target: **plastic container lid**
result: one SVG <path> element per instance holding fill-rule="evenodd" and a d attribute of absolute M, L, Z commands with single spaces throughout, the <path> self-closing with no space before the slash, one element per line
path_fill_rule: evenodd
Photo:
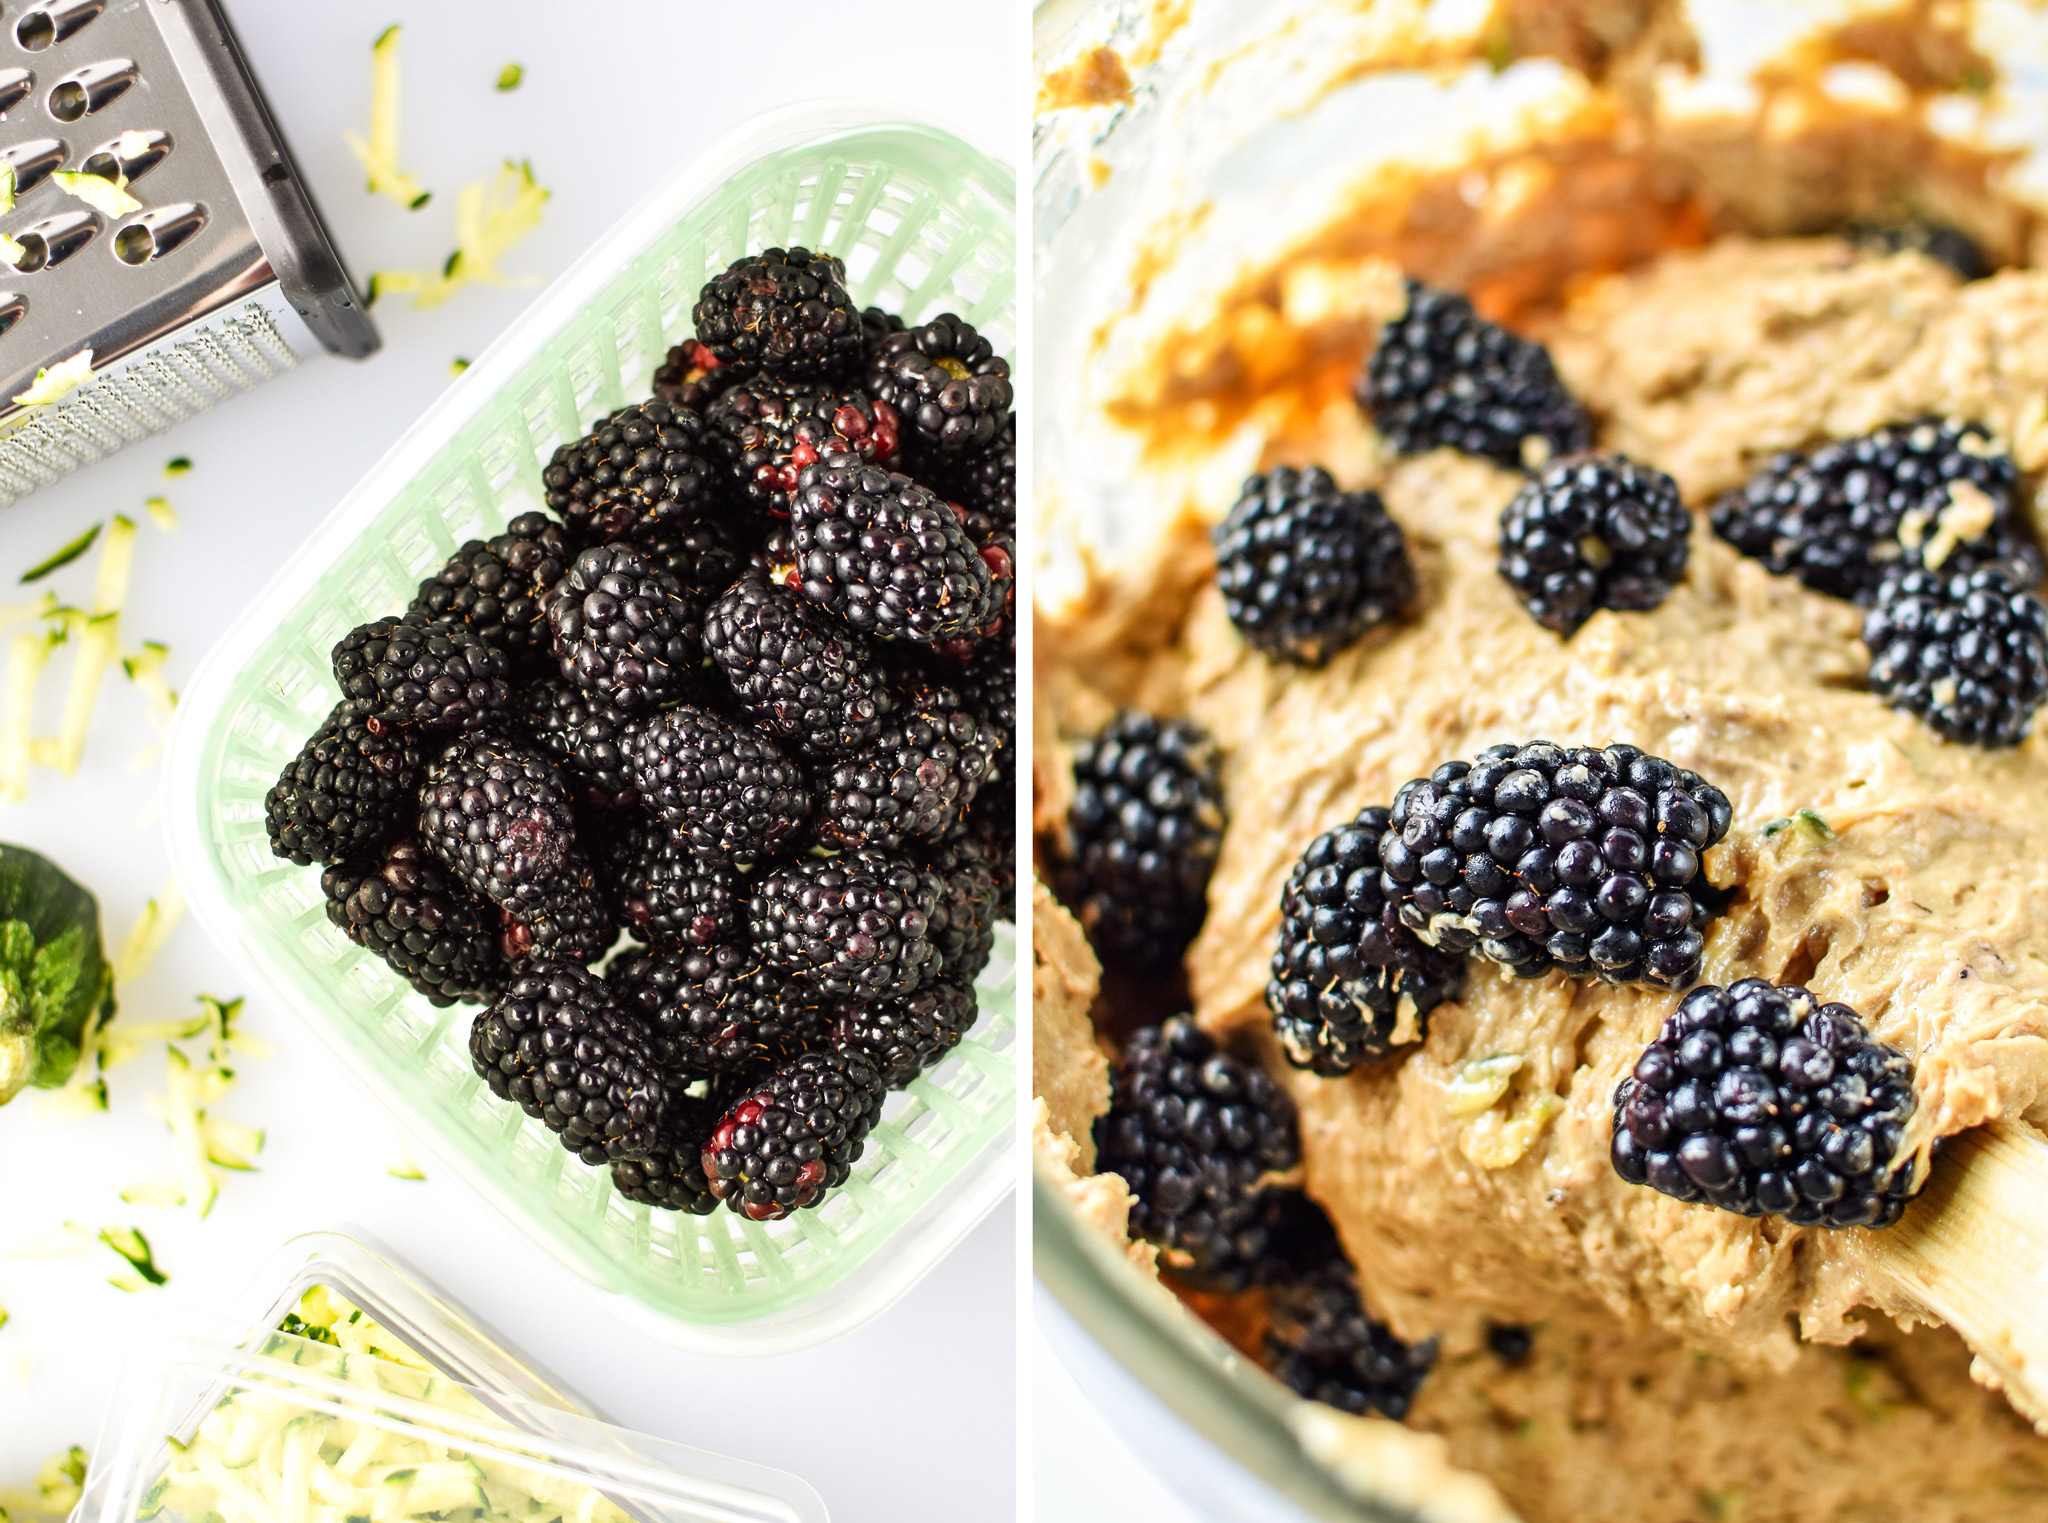
<path fill-rule="evenodd" d="M 644 395 L 669 346 L 690 333 L 690 309 L 703 282 L 745 251 L 800 244 L 842 256 L 856 302 L 882 305 L 913 321 L 950 309 L 973 323 L 1003 355 L 1016 352 L 1015 175 L 949 132 L 887 108 L 829 101 L 769 113 L 727 134 L 596 243 L 449 389 L 305 543 L 211 651 L 182 700 L 164 771 L 171 860 L 196 917 L 245 972 L 271 986 L 420 1144 L 542 1247 L 598 1287 L 621 1317 L 672 1342 L 723 1354 L 777 1353 L 835 1336 L 891 1305 L 1013 1188 L 1016 1078 L 1014 932 L 1001 925 L 994 961 L 977 984 L 981 1018 L 948 1060 L 891 1097 L 851 1180 L 822 1206 L 773 1223 L 655 1211 L 617 1195 L 608 1173 L 579 1164 L 540 1123 L 493 1099 L 471 1068 L 466 1041 L 474 1007 L 436 1008 L 327 923 L 317 868 L 293 867 L 268 851 L 263 794 L 337 700 L 329 650 L 352 626 L 407 605 L 417 585 L 460 545 L 544 504 L 539 472 L 558 444 L 582 435 L 592 418 Z"/>
<path fill-rule="evenodd" d="M 243 1303 L 256 1317 L 236 1316 L 210 1337 L 171 1336 L 139 1348 L 125 1361 L 76 1516 L 78 1523 L 333 1523 L 516 1518 L 522 1523 L 681 1523 L 825 1523 L 828 1513 L 816 1491 L 793 1475 L 608 1425 L 587 1413 L 460 1313 L 357 1242 L 336 1234 L 295 1238 L 271 1261 Z M 279 1327 L 314 1286 L 339 1293 L 376 1327 L 374 1355 L 357 1327 L 306 1337 Z"/>

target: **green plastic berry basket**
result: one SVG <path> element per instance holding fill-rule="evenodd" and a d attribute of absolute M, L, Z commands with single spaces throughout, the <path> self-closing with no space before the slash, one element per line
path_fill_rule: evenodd
<path fill-rule="evenodd" d="M 892 1304 L 1013 1187 L 1016 1088 L 1015 938 L 1007 924 L 978 990 L 981 1016 L 950 1058 L 891 1099 L 849 1183 L 819 1208 L 763 1225 L 723 1210 L 704 1218 L 650 1210 L 618 1196 L 607 1173 L 581 1165 L 536 1121 L 495 1100 L 471 1070 L 466 1044 L 473 1006 L 438 1010 L 327 924 L 317 869 L 293 867 L 268 852 L 262 799 L 270 784 L 339 696 L 328 667 L 330 646 L 355 624 L 406 605 L 417 583 L 461 544 L 543 504 L 540 471 L 551 452 L 602 413 L 645 395 L 668 346 L 689 335 L 690 309 L 704 280 L 744 252 L 798 243 L 842 257 L 855 299 L 918 318 L 956 310 L 1012 357 L 1017 333 L 1014 173 L 941 128 L 861 103 L 829 102 L 772 112 L 735 129 L 610 231 L 461 376 L 308 540 L 210 653 L 181 706 L 164 780 L 172 857 L 191 907 L 213 938 L 289 1003 L 426 1150 L 602 1292 L 622 1315 L 677 1343 L 718 1352 L 777 1352 L 835 1336 Z"/>

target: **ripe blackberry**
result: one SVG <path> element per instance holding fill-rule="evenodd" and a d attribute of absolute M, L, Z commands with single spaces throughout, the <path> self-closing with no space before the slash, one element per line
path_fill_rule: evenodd
<path fill-rule="evenodd" d="M 827 995 L 872 1000 L 911 993 L 938 978 L 939 954 L 928 937 L 942 888 L 934 875 L 914 869 L 902 859 L 880 851 L 859 848 L 830 859 L 807 858 L 779 867 L 756 887 L 750 906 L 752 936 L 766 958 Z"/>
<path fill-rule="evenodd" d="M 500 943 L 506 957 L 517 960 L 534 953 L 547 960 L 589 964 L 603 957 L 617 938 L 611 907 L 590 863 L 579 854 L 566 860 L 558 871 L 519 902 L 501 907 Z"/>
<path fill-rule="evenodd" d="M 428 728 L 476 727 L 510 702 L 507 656 L 471 634 L 464 626 L 451 624 L 418 625 L 387 617 L 357 627 L 336 644 L 332 651 L 333 671 L 344 697 L 362 704 L 366 717 Z"/>
<path fill-rule="evenodd" d="M 605 835 L 593 853 L 614 917 L 628 933 L 645 942 L 708 947 L 739 941 L 745 934 L 745 886 L 740 876 L 727 865 L 702 858 L 655 819 L 631 810 Z"/>
<path fill-rule="evenodd" d="M 538 909 L 547 901 L 547 887 L 555 880 L 577 876 L 588 869 L 577 843 L 568 790 L 552 764 L 532 746 L 505 733 L 489 732 L 458 738 L 432 761 L 420 793 L 419 833 L 425 845 L 450 868 L 469 891 L 502 907 Z"/>
<path fill-rule="evenodd" d="M 970 534 L 979 538 L 977 518 L 991 527 L 1015 527 L 1016 463 L 1015 414 L 1007 415 L 996 437 L 987 448 L 960 458 L 930 457 L 918 459 L 913 474 L 965 511 Z"/>
<path fill-rule="evenodd" d="M 864 361 L 860 372 L 865 373 L 865 361 L 872 359 L 882 343 L 892 335 L 903 332 L 906 325 L 899 315 L 887 312 L 878 307 L 870 306 L 860 311 Z"/>
<path fill-rule="evenodd" d="M 956 512 L 937 495 L 900 474 L 863 464 L 850 455 L 832 454 L 804 470 L 790 508 L 799 585 L 806 597 L 861 632 L 922 643 L 972 637 L 1001 612 L 988 561 L 966 533 Z"/>
<path fill-rule="evenodd" d="M 1513 468 L 1585 450 L 1591 444 L 1591 428 L 1583 407 L 1565 390 L 1546 349 L 1479 317 L 1466 297 L 1407 280 L 1408 309 L 1384 327 L 1357 388 L 1357 400 L 1395 450 L 1406 455 L 1448 446 Z"/>
<path fill-rule="evenodd" d="M 1014 922 L 1017 893 L 1016 848 L 1018 839 L 1016 782 L 1013 775 L 999 770 L 997 777 L 984 787 L 964 821 L 964 831 L 978 843 L 994 877 L 996 919 Z"/>
<path fill-rule="evenodd" d="M 801 840 L 814 803 L 802 771 L 763 731 L 687 704 L 655 716 L 639 730 L 629 760 L 641 795 L 649 810 L 700 855 L 744 867 L 791 849 Z"/>
<path fill-rule="evenodd" d="M 1696 978 L 1715 897 L 1701 870 L 1701 854 L 1725 835 L 1733 814 L 1725 795 L 1696 775 L 1625 744 L 1598 750 L 1538 742 L 1490 747 L 1472 763 L 1450 762 L 1400 788 L 1380 843 L 1381 889 L 1404 925 L 1442 952 L 1477 950 L 1521 977 L 1538 977 L 1554 966 L 1574 975 L 1682 989 Z"/>
<path fill-rule="evenodd" d="M 1224 1052 L 1189 1017 L 1179 1016 L 1136 1033 L 1124 1049 L 1108 1113 L 1094 1123 L 1099 1169 L 1121 1175 L 1137 1200 L 1130 1217 L 1132 1232 L 1182 1255 L 1168 1260 L 1188 1281 L 1226 1290 L 1239 1290 L 1264 1251 L 1265 1175 L 1292 1168 L 1300 1159 L 1293 1104 L 1263 1071 Z"/>
<path fill-rule="evenodd" d="M 895 410 L 886 402 L 873 401 L 857 389 L 812 383 L 788 383 L 764 377 L 740 383 L 725 392 L 706 414 L 708 449 L 746 502 L 773 518 L 787 518 L 802 470 L 827 454 L 845 453 L 886 466 L 895 463 L 899 450 L 900 424 Z"/>
<path fill-rule="evenodd" d="M 517 516 L 503 533 L 488 541 L 468 540 L 434 576 L 424 579 L 405 614 L 406 622 L 418 625 L 443 623 L 461 626 L 474 638 L 505 653 L 513 673 L 527 672 L 547 660 L 550 639 L 542 620 L 541 599 L 566 570 L 572 553 L 563 527 L 543 513 L 531 512 Z"/>
<path fill-rule="evenodd" d="M 762 958 L 752 947 L 730 944 L 713 947 L 665 946 L 619 958 L 605 976 L 617 1000 L 645 1022 L 665 1070 L 673 1077 L 756 1073 L 827 1040 L 833 1013 L 817 994 Z"/>
<path fill-rule="evenodd" d="M 1324 1212 L 1298 1190 L 1274 1192 L 1295 1207 L 1275 1234 L 1282 1246 L 1266 1263 L 1268 1325 L 1263 1337 L 1263 1358 L 1269 1370 L 1298 1395 L 1360 1416 L 1373 1410 L 1396 1422 L 1405 1416 L 1438 1351 L 1434 1339 L 1409 1346 L 1365 1313 L 1353 1270 Z"/>
<path fill-rule="evenodd" d="M 758 572 L 745 575 L 713 605 L 704 626 L 704 642 L 746 714 L 809 758 L 846 756 L 875 738 L 890 707 L 890 697 L 865 637 L 840 625 L 798 595 L 770 584 Z"/>
<path fill-rule="evenodd" d="M 2034 714 L 2048 695 L 2048 608 L 2035 593 L 2019 588 L 1997 569 L 1985 568 L 1966 573 L 1905 572 L 1886 579 L 1864 621 L 1863 638 L 1871 652 L 1868 685 L 1894 707 L 1917 716 L 1947 739 L 1988 748 L 2017 746 L 2031 731 Z"/>
<path fill-rule="evenodd" d="M 658 1144 L 669 1095 L 642 1023 L 618 1006 L 598 976 L 573 963 L 535 962 L 513 979 L 503 994 L 471 1025 L 470 1049 L 473 1065 L 498 1097 L 515 1102 L 558 1134 L 564 1146 L 591 1165 L 648 1155 Z"/>
<path fill-rule="evenodd" d="M 1936 222 L 1916 221 L 1907 223 L 1855 226 L 1848 230 L 1849 240 L 1862 252 L 1883 256 L 1910 250 L 1921 253 L 1950 267 L 1965 282 L 1986 278 L 1992 271 L 1992 266 L 1976 243 L 1965 233 L 1954 226 Z"/>
<path fill-rule="evenodd" d="M 703 659 L 700 607 L 684 595 L 679 584 L 630 543 L 614 542 L 582 551 L 545 600 L 544 609 L 562 676 L 620 712 L 641 714 L 679 701 L 697 692 Z"/>
<path fill-rule="evenodd" d="M 642 720 L 594 697 L 549 671 L 522 685 L 515 693 L 513 714 L 525 734 L 581 788 L 579 802 L 597 809 L 630 808 L 640 801 L 628 758 L 631 746 Z"/>
<path fill-rule="evenodd" d="M 653 400 L 620 409 L 597 422 L 586 436 L 558 447 L 541 476 L 546 500 L 578 544 L 587 545 L 641 537 L 659 529 L 683 526 L 709 514 L 715 508 L 717 475 L 705 454 L 705 423 L 696 411 Z"/>
<path fill-rule="evenodd" d="M 1403 924 L 1381 886 L 1380 841 L 1390 822 L 1390 810 L 1368 806 L 1348 824 L 1318 836 L 1291 870 L 1281 898 L 1281 926 L 1265 996 L 1275 1030 L 1290 1064 L 1328 1077 L 1348 1073 L 1360 1062 L 1390 1052 L 1403 998 L 1412 1002 L 1418 1040 L 1434 1006 L 1457 995 L 1464 973 L 1463 957 L 1428 946 Z"/>
<path fill-rule="evenodd" d="M 971 984 L 987 966 L 993 951 L 995 921 L 1007 917 L 1008 897 L 998 898 L 1000 866 L 984 837 L 963 823 L 935 842 L 919 842 L 913 849 L 913 864 L 937 877 L 941 890 L 927 933 L 939 955 L 946 980 Z"/>
<path fill-rule="evenodd" d="M 887 1095 L 878 1074 L 865 1060 L 829 1050 L 806 1051 L 780 1063 L 723 1114 L 700 1156 L 710 1190 L 735 1211 L 757 1221 L 774 1220 L 819 1203 L 827 1192 L 845 1182 Z"/>
<path fill-rule="evenodd" d="M 1499 570 L 1538 623 L 1562 635 L 1570 636 L 1597 608 L 1643 612 L 1659 606 L 1682 576 L 1688 559 L 1691 518 L 1671 477 L 1618 454 L 1578 456 L 1553 463 L 1522 488 L 1501 512 Z"/>
<path fill-rule="evenodd" d="M 698 339 L 720 363 L 789 380 L 833 379 L 851 372 L 862 356 L 862 322 L 844 286 L 845 270 L 839 259 L 799 248 L 773 248 L 740 259 L 705 284 L 691 315 Z"/>
<path fill-rule="evenodd" d="M 1342 493 L 1324 469 L 1282 467 L 1246 480 L 1239 501 L 1213 532 L 1218 582 L 1229 618 L 1247 641 L 1270 656 L 1317 667 L 1357 641 L 1370 627 L 1395 617 L 1414 594 L 1415 580 L 1402 533 L 1375 492 Z"/>
<path fill-rule="evenodd" d="M 266 824 L 272 853 L 300 865 L 367 855 L 406 832 L 415 818 L 418 789 L 429 755 L 418 730 L 371 718 L 363 706 L 346 698 L 334 708 L 285 769 L 265 797 Z"/>
<path fill-rule="evenodd" d="M 1125 711 L 1095 738 L 1079 747 L 1074 759 L 1075 795 L 1068 814 L 1070 901 L 1099 957 L 1155 969 L 1176 962 L 1199 928 L 1206 909 L 1206 887 L 1219 850 L 1224 818 L 1214 742 L 1190 721 L 1163 721 L 1143 712 Z"/>
<path fill-rule="evenodd" d="M 893 849 L 909 836 L 936 838 L 955 826 L 990 773 L 1001 743 L 996 732 L 967 709 L 957 689 L 931 688 L 901 701 L 874 741 L 838 763 L 822 778 L 825 794 L 820 812 L 819 835 L 828 844 L 846 847 L 868 845 Z"/>
<path fill-rule="evenodd" d="M 1952 573 L 2010 561 L 2017 583 L 2031 587 L 2041 581 L 2042 557 L 2017 526 L 2011 503 L 2019 474 L 2010 456 L 1996 449 L 1983 426 L 1925 417 L 1828 444 L 1809 453 L 1781 452 L 1743 487 L 1717 500 L 1710 513 L 1713 531 L 1744 554 L 1760 560 L 1774 575 L 1793 574 L 1813 590 L 1869 605 L 1886 574 L 1895 569 L 1936 569 Z"/>
<path fill-rule="evenodd" d="M 671 1096 L 655 1147 L 645 1157 L 619 1160 L 610 1166 L 614 1186 L 624 1198 L 660 1209 L 705 1216 L 717 1208 L 718 1199 L 711 1191 L 702 1166 L 702 1152 L 724 1109 L 717 1100 L 680 1094 Z"/>
<path fill-rule="evenodd" d="M 1915 1109 L 1913 1062 L 1898 1049 L 1872 1039 L 1856 1011 L 1839 1003 L 1823 1004 L 1805 988 L 1750 977 L 1725 988 L 1709 985 L 1691 991 L 1615 1091 L 1611 1160 L 1621 1178 L 1691 1203 L 1702 1201 L 1745 1216 L 1778 1215 L 1800 1225 L 1883 1227 L 1895 1222 L 1917 1187 L 1911 1158 L 1898 1157 L 1906 1123 Z"/>
<path fill-rule="evenodd" d="M 718 597 L 748 569 L 748 548 L 729 520 L 707 520 L 686 526 L 655 531 L 636 542 L 654 569 L 668 573 L 678 582 L 687 597 L 705 606 Z"/>
<path fill-rule="evenodd" d="M 946 980 L 907 996 L 871 1002 L 843 1002 L 834 1009 L 831 1041 L 837 1051 L 868 1060 L 890 1090 L 905 1087 L 923 1071 L 935 1066 L 959 1043 L 979 1014 L 974 994 L 967 982 L 954 980 L 950 974 Z"/>
<path fill-rule="evenodd" d="M 1016 655 L 1013 627 L 1004 638 L 983 641 L 976 646 L 965 665 L 948 674 L 945 682 L 959 691 L 968 707 L 1008 740 L 1001 755 L 1008 756 L 1013 750 L 1016 731 Z"/>
<path fill-rule="evenodd" d="M 499 945 L 497 910 L 479 903 L 415 840 L 409 838 L 390 845 L 375 864 L 361 867 L 340 862 L 321 875 L 328 920 L 353 942 L 374 952 L 436 1006 L 494 998 L 508 972 Z"/>
<path fill-rule="evenodd" d="M 950 312 L 885 338 L 870 351 L 866 372 L 867 391 L 879 402 L 888 403 L 916 435 L 922 449 L 942 455 L 964 456 L 988 449 L 1011 414 L 1013 395 L 1009 366 L 971 324 Z"/>
<path fill-rule="evenodd" d="M 662 366 L 657 368 L 652 379 L 652 389 L 655 399 L 674 408 L 686 408 L 700 414 L 743 374 L 739 369 L 722 365 L 706 346 L 692 339 L 669 348 Z"/>

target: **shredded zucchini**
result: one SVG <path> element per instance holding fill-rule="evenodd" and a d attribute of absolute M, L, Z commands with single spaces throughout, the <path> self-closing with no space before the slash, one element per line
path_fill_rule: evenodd
<path fill-rule="evenodd" d="M 22 574 L 18 581 L 23 584 L 32 583 L 82 557 L 96 542 L 103 525 L 96 521 L 86 530 L 57 551 Z"/>
<path fill-rule="evenodd" d="M 85 349 L 51 367 L 40 368 L 29 389 L 11 399 L 23 406 L 44 406 L 52 404 L 70 392 L 84 385 L 93 378 L 92 349 Z M 13 256 L 6 261 L 10 264 L 18 264 L 21 252 L 21 246 L 9 238 L 14 250 Z"/>
<path fill-rule="evenodd" d="M 412 294 L 415 308 L 435 308 L 468 283 L 510 287 L 538 283 L 538 277 L 509 276 L 498 269 L 501 260 L 539 225 L 550 192 L 535 181 L 530 163 L 505 162 L 488 188 L 481 180 L 465 186 L 459 194 L 456 209 L 457 247 L 439 271 L 384 271 L 371 275 L 369 298 L 373 302 L 385 294 Z"/>
<path fill-rule="evenodd" d="M 425 206 L 432 195 L 413 177 L 397 167 L 400 101 L 400 74 L 398 52 L 401 28 L 394 24 L 381 33 L 373 46 L 371 118 L 368 140 L 353 132 L 344 132 L 344 139 L 365 169 L 367 187 L 372 193 L 384 195 L 411 211 Z"/>
<path fill-rule="evenodd" d="M 79 170 L 60 170 L 53 171 L 51 178 L 59 188 L 104 215 L 114 218 L 123 217 L 142 209 L 142 203 L 129 193 L 126 175 L 118 171 L 113 179 Z"/>
<path fill-rule="evenodd" d="M 12 1518 L 13 1523 L 63 1523 L 80 1499 L 88 1463 L 86 1451 L 77 1445 L 48 1459 L 39 1469 L 35 1482 L 29 1487 L 0 1489 L 0 1517 Z"/>

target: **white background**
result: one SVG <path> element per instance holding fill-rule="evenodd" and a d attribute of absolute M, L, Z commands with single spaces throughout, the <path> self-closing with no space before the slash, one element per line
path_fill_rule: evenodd
<path fill-rule="evenodd" d="M 224 1309 L 271 1251 L 295 1232 L 359 1224 L 620 1423 L 801 1473 L 842 1520 L 990 1519 L 1014 1511 L 1017 1228 L 1007 1202 L 895 1309 L 838 1342 L 787 1358 L 728 1360 L 683 1354 L 631 1332 L 588 1298 L 581 1283 L 519 1240 L 450 1178 L 405 1183 L 386 1174 L 401 1145 L 383 1111 L 330 1069 L 288 1010 L 254 997 L 246 1025 L 280 1050 L 244 1073 L 221 1113 L 268 1130 L 259 1174 L 229 1176 L 213 1216 L 122 1205 L 119 1189 L 170 1171 L 168 1136 L 141 1104 L 164 1080 L 160 1054 L 114 1072 L 112 1114 L 60 1124 L 40 1114 L 34 1093 L 0 1112 L 0 1347 L 0 1486 L 24 1483 L 50 1451 L 92 1439 L 123 1348 L 171 1312 Z M 528 158 L 553 195 L 542 227 L 504 267 L 550 279 L 663 176 L 736 120 L 772 106 L 825 93 L 900 99 L 941 114 L 1013 164 L 1023 149 L 1022 8 L 1006 3 L 750 3 L 746 0 L 225 0 L 255 70 L 352 271 L 438 265 L 451 248 L 454 193 L 507 157 Z M 14 577 L 92 522 L 166 492 L 183 520 L 173 535 L 143 523 L 123 643 L 168 642 L 174 687 L 269 574 L 448 382 L 451 358 L 476 356 L 536 293 L 468 288 L 438 311 L 379 304 L 384 351 L 362 365 L 326 358 L 0 513 L 0 604 L 15 602 Z M 36 772 L 29 803 L 0 807 L 0 838 L 46 851 L 99 895 L 107 939 L 116 946 L 169 869 L 154 812 L 154 774 L 128 765 L 151 736 L 140 699 L 115 673 L 102 699 L 80 775 Z M 340 133 L 366 126 L 371 40 L 391 21 L 404 22 L 405 101 L 400 161 L 437 194 L 419 213 L 367 195 Z M 146 978 L 121 992 L 124 1017 L 158 1020 L 196 1010 L 195 993 L 249 994 L 198 925 L 187 920 Z M 131 1296 L 109 1287 L 113 1257 L 25 1258 L 20 1249 L 65 1221 L 141 1225 L 172 1278 L 166 1290 Z M 89 560 L 49 584 L 76 602 L 90 593 Z M 54 733 L 62 680 L 47 683 L 39 733 Z M 195 462 L 191 475 L 165 484 L 159 468 L 179 453 Z M 525 65 L 517 92 L 493 91 L 501 64 Z"/>

